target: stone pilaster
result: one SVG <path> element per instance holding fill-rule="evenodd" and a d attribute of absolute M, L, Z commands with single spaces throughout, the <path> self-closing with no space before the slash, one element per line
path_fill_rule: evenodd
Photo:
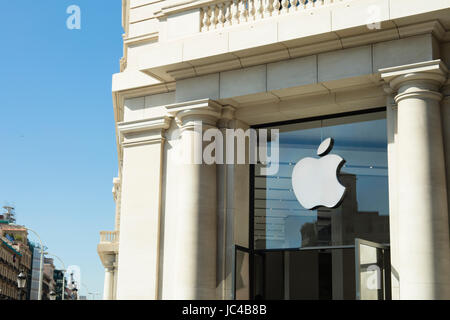
<path fill-rule="evenodd" d="M 158 117 L 118 124 L 119 137 L 123 151 L 123 159 L 120 218 L 120 235 L 117 284 L 117 299 L 158 299 L 160 243 L 160 230 L 161 202 L 164 144 L 164 132 L 170 125 L 171 119 L 167 117 Z"/>

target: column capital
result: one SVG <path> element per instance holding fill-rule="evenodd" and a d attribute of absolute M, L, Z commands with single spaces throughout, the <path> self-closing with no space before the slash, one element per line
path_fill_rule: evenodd
<path fill-rule="evenodd" d="M 101 258 L 102 263 L 105 269 L 109 269 L 114 270 L 116 265 L 116 254 L 114 253 L 105 253 L 107 254 L 103 254 Z"/>
<path fill-rule="evenodd" d="M 114 272 L 115 270 L 115 266 L 107 266 L 109 267 L 105 267 L 105 272 Z"/>
<path fill-rule="evenodd" d="M 394 94 L 396 93 L 395 99 L 396 103 L 405 98 L 424 98 L 436 100 L 442 100 L 442 95 L 439 91 L 440 87 L 446 82 L 447 78 L 448 70 L 444 63 L 440 59 L 436 60 L 412 64 L 381 69 L 379 70 L 381 77 L 387 84 Z M 387 87 L 385 90 L 390 91 Z"/>
<path fill-rule="evenodd" d="M 443 84 L 447 79 L 448 70 L 444 62 L 439 59 L 430 61 L 411 64 L 381 69 L 379 71 L 382 79 L 395 91 L 397 91 L 401 87 L 404 82 L 413 81 L 425 81 L 434 82 L 439 86 Z"/>
<path fill-rule="evenodd" d="M 222 117 L 222 113 L 226 110 L 218 103 L 212 100 L 208 99 L 198 100 L 179 103 L 166 106 L 169 114 L 174 117 L 178 124 L 183 127 L 188 127 L 192 125 L 196 121 L 202 121 L 205 125 L 216 126 L 218 120 Z"/>
<path fill-rule="evenodd" d="M 126 122 L 122 122 L 117 125 L 117 128 L 122 147 L 125 147 L 150 143 L 160 142 L 164 139 L 163 132 L 170 127 L 171 119 L 172 118 L 164 116 L 165 117 L 161 117 L 149 118 L 141 120 Z"/>

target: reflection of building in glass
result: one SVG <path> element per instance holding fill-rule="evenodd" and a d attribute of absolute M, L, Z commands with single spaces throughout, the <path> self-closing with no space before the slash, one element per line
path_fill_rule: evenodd
<path fill-rule="evenodd" d="M 346 194 L 342 203 L 339 207 L 334 209 L 320 208 L 317 211 L 317 221 L 312 223 L 305 223 L 301 228 L 302 247 L 329 245 L 353 245 L 355 237 L 380 243 L 389 243 L 389 217 L 380 215 L 376 212 L 364 212 L 358 211 L 358 206 L 356 194 L 356 184 L 357 176 L 352 174 L 342 173 L 339 177 L 340 182 L 346 187 Z"/>

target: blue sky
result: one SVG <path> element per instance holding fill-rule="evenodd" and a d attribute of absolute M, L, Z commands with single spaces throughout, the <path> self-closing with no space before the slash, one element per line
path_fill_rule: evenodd
<path fill-rule="evenodd" d="M 111 75 L 119 71 L 119 60 L 122 54 L 121 0 L 18 0 L 3 1 L 0 13 L 0 26 L 3 31 L 0 58 L 2 65 L 0 75 L 0 205 L 15 204 L 18 223 L 31 227 L 39 233 L 51 252 L 61 257 L 66 265 L 79 265 L 82 272 L 82 281 L 92 292 L 103 293 L 103 269 L 96 252 L 100 230 L 112 230 L 114 226 L 114 204 L 111 193 L 113 177 L 117 175 L 117 161 L 111 89 Z M 81 30 L 70 30 L 66 29 L 67 7 L 74 4 L 81 8 Z M 87 291 L 82 288 L 82 295 Z"/>

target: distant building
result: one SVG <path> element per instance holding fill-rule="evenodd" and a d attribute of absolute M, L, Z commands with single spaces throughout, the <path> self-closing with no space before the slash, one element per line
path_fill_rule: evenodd
<path fill-rule="evenodd" d="M 67 287 L 67 279 L 65 279 L 64 284 L 64 290 L 63 287 L 63 280 L 65 276 L 63 270 L 59 270 L 55 269 L 54 272 L 55 289 L 54 290 L 56 294 L 56 300 L 62 300 L 62 292 L 64 292 L 65 296 L 65 298 L 63 299 L 67 300 L 68 296 L 66 291 Z"/>
<path fill-rule="evenodd" d="M 30 285 L 30 300 L 38 300 L 39 283 L 40 265 L 40 249 L 39 245 L 30 242 L 30 248 L 32 252 L 32 263 L 31 276 L 29 277 Z"/>
<path fill-rule="evenodd" d="M 9 221 L 16 221 L 9 216 L 8 220 L 1 220 L 0 223 L 0 299 L 10 299 L 14 300 L 19 299 L 28 299 L 29 295 L 29 291 L 27 287 L 20 291 L 17 284 L 17 277 L 21 271 L 28 276 L 31 270 L 31 253 L 28 246 L 27 231 L 25 228 L 19 226 L 11 225 Z"/>
<path fill-rule="evenodd" d="M 56 287 L 54 277 L 55 266 L 54 265 L 54 260 L 51 258 L 44 258 L 43 274 L 42 295 L 42 300 L 50 300 L 50 293 L 51 291 L 55 291 Z"/>
<path fill-rule="evenodd" d="M 19 259 L 20 253 L 16 251 L 7 240 L 2 238 L 0 241 L 0 300 L 19 300 L 19 291 L 17 285 L 17 276 L 19 273 Z"/>
<path fill-rule="evenodd" d="M 15 209 L 14 207 L 8 206 L 3 206 L 4 212 L 0 214 L 0 220 L 10 223 L 14 223 L 16 222 Z"/>

